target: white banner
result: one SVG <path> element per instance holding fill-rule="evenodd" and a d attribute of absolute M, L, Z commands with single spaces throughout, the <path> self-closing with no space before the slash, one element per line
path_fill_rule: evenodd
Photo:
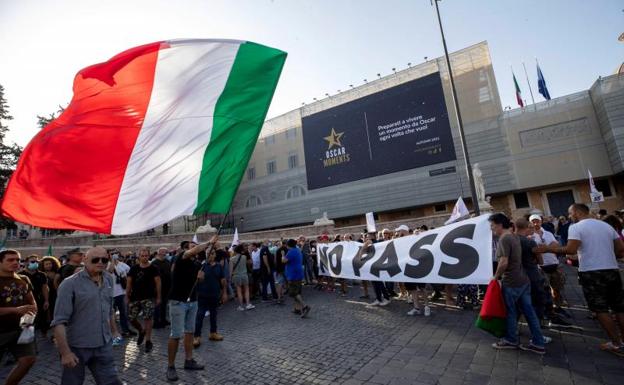
<path fill-rule="evenodd" d="M 417 235 L 407 236 L 389 241 L 375 243 L 359 255 L 362 243 L 350 241 L 318 245 L 318 262 L 321 267 L 321 274 L 339 278 L 374 281 L 411 282 L 457 284 L 487 284 L 493 275 L 492 266 L 492 235 L 488 221 L 489 215 L 481 216 L 431 230 Z"/>

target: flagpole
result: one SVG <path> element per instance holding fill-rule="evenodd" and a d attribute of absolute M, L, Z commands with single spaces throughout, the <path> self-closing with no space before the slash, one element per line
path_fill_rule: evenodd
<path fill-rule="evenodd" d="M 480 214 L 479 203 L 477 198 L 476 189 L 467 147 L 462 121 L 458 99 L 451 67 L 450 60 L 446 43 L 438 5 L 439 0 L 431 0 L 435 5 L 442 40 L 451 88 L 451 95 L 454 103 L 462 150 L 465 161 L 466 170 L 469 182 L 474 212 L 478 217 Z"/>
<path fill-rule="evenodd" d="M 525 64 L 526 63 L 522 62 L 526 78 L 529 88 L 532 100 L 532 103 L 535 104 L 534 96 L 533 95 L 532 88 L 529 81 L 528 75 Z"/>

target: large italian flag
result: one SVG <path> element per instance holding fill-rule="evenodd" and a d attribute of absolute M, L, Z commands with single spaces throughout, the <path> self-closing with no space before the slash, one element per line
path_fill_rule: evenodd
<path fill-rule="evenodd" d="M 132 48 L 104 62 L 83 69 L 75 76 L 72 101 L 60 116 L 43 129 L 27 146 L 9 183 L 1 206 L 2 214 L 17 221 L 47 228 L 77 229 L 109 234 L 132 234 L 158 226 L 179 216 L 206 212 L 223 213 L 228 211 L 254 148 L 286 57 L 286 52 L 249 42 L 225 40 L 171 40 Z"/>

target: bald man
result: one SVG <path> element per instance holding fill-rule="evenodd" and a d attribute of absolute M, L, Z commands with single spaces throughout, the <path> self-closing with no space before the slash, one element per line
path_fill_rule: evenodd
<path fill-rule="evenodd" d="M 85 367 L 89 368 L 97 384 L 102 385 L 113 385 L 121 384 L 115 367 L 111 341 L 112 339 L 111 329 L 113 302 L 113 291 L 114 279 L 112 275 L 105 271 L 109 260 L 108 252 L 99 246 L 88 250 L 84 258 L 84 269 L 64 280 L 59 287 L 52 325 L 63 368 L 61 383 L 65 385 L 83 384 L 85 376 Z"/>

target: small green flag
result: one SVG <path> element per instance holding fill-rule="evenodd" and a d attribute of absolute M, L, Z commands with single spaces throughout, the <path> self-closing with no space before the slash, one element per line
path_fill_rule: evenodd
<path fill-rule="evenodd" d="M 47 253 L 46 255 L 49 256 L 53 256 L 52 249 L 52 245 L 50 244 L 48 248 Z"/>

